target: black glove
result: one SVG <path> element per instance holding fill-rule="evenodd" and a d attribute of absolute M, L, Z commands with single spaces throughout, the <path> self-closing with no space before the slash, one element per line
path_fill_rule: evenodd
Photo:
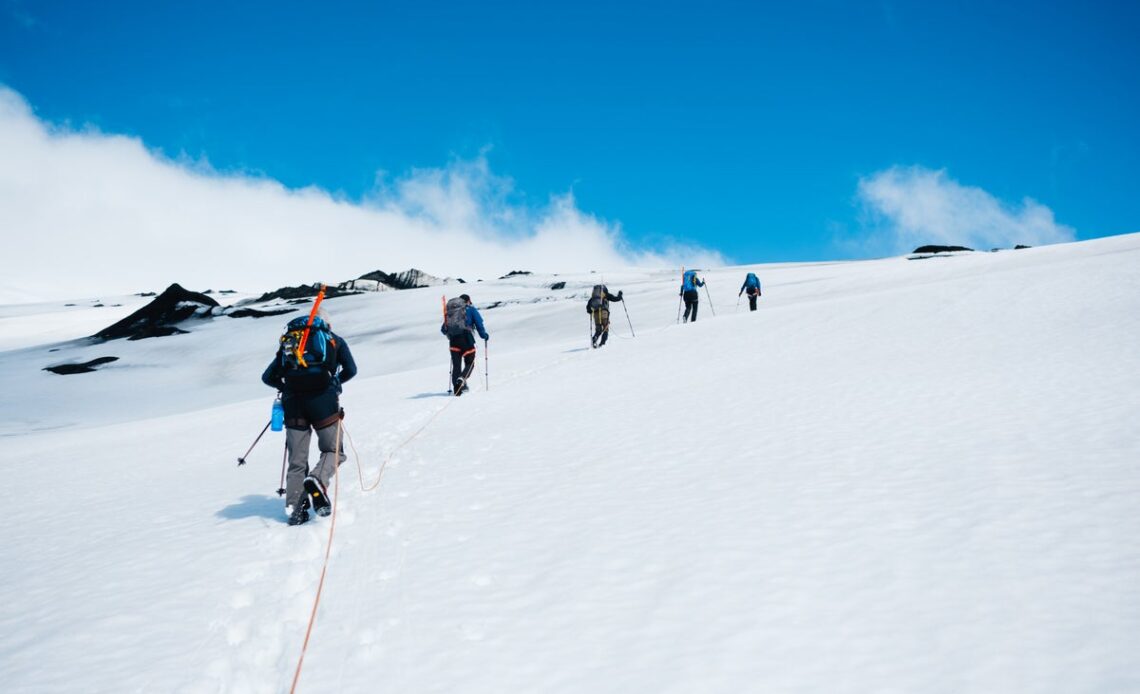
<path fill-rule="evenodd" d="M 623 299 L 623 291 L 619 291 L 618 295 L 617 296 L 617 300 L 620 301 Z"/>

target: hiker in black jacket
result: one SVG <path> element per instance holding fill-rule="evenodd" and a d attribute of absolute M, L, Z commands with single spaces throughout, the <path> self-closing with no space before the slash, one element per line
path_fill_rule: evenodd
<path fill-rule="evenodd" d="M 606 345 L 610 324 L 610 317 L 609 302 L 614 301 L 623 301 L 623 292 L 619 291 L 616 295 L 610 293 L 606 285 L 595 285 L 587 305 L 587 312 L 591 315 L 594 325 L 594 331 L 591 341 L 592 348 L 597 348 Z"/>
<path fill-rule="evenodd" d="M 327 492 L 327 484 L 338 467 L 346 458 L 341 440 L 339 461 L 336 456 L 340 420 L 343 416 L 338 397 L 342 390 L 341 386 L 356 375 L 357 368 L 346 341 L 332 332 L 330 326 L 318 315 L 307 328 L 307 317 L 299 317 L 289 323 L 277 354 L 261 376 L 263 382 L 281 392 L 285 420 L 288 466 L 285 503 L 290 525 L 302 524 L 309 520 L 306 494 L 312 497 L 312 505 L 318 515 L 327 516 L 332 509 Z M 301 334 L 308 329 L 304 353 L 304 364 L 300 364 L 287 338 Z M 316 430 L 320 457 L 318 464 L 310 471 L 308 464 L 308 455 L 311 433 Z"/>

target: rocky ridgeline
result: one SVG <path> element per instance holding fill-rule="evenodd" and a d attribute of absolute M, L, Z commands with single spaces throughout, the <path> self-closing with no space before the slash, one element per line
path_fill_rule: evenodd
<path fill-rule="evenodd" d="M 463 283 L 463 279 L 440 278 L 414 268 L 406 271 L 391 274 L 378 270 L 367 273 L 355 279 L 326 286 L 326 298 L 368 292 L 401 290 L 443 285 L 455 282 Z M 280 288 L 262 295 L 249 303 L 262 303 L 274 300 L 283 300 L 293 303 L 302 303 L 316 296 L 320 287 L 320 282 L 314 284 Z"/>
<path fill-rule="evenodd" d="M 139 296 L 156 296 L 153 300 L 132 314 L 94 334 L 90 339 L 102 342 L 119 339 L 136 340 L 188 333 L 187 328 L 195 322 L 223 316 L 233 318 L 258 318 L 295 312 L 294 304 L 308 304 L 319 293 L 320 283 L 281 288 L 232 306 L 222 306 L 210 295 L 214 291 L 194 292 L 174 283 L 159 294 L 145 293 Z M 325 298 L 379 291 L 392 291 L 457 283 L 464 283 L 462 279 L 440 278 L 414 268 L 406 271 L 392 274 L 377 270 L 355 279 L 327 286 Z M 99 366 L 116 361 L 119 357 L 107 356 L 86 362 L 57 364 L 43 369 L 62 375 L 93 372 Z M 229 289 L 220 294 L 233 294 Z"/>
<path fill-rule="evenodd" d="M 204 293 L 189 291 L 175 282 L 144 307 L 93 335 L 95 339 L 110 340 L 123 338 L 134 340 L 178 334 L 187 332 L 183 327 L 195 320 L 224 316 L 235 318 L 257 318 L 288 313 L 297 309 L 279 304 L 307 304 L 319 293 L 320 283 L 280 288 L 234 306 L 221 307 L 216 300 Z M 413 268 L 407 271 L 391 274 L 376 270 L 355 279 L 326 287 L 326 299 L 367 292 L 400 290 L 441 285 L 464 281 L 437 277 Z M 257 308 L 258 304 L 276 303 L 276 306 Z"/>

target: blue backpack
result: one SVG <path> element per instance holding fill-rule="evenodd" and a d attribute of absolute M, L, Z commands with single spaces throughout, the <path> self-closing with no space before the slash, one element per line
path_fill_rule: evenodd
<path fill-rule="evenodd" d="M 314 317 L 310 328 L 307 317 L 300 316 L 290 321 L 280 339 L 279 356 L 286 388 L 296 391 L 317 391 L 328 387 L 337 368 L 336 341 L 327 323 L 320 317 Z M 299 350 L 303 340 L 305 344 L 304 354 Z M 308 331 L 308 339 L 303 337 Z"/>
<path fill-rule="evenodd" d="M 752 288 L 759 288 L 760 284 L 759 280 L 755 274 L 751 272 L 747 274 L 745 283 L 747 287 Z"/>

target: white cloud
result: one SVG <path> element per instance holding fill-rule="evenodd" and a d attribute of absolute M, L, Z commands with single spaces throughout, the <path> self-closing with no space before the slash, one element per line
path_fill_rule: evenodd
<path fill-rule="evenodd" d="M 961 245 L 977 249 L 1012 246 L 1017 244 L 1040 245 L 1075 240 L 1075 230 L 1057 223 L 1051 209 L 1030 198 L 1024 198 L 1019 205 L 1006 204 L 980 188 L 962 185 L 948 176 L 944 170 L 935 171 L 921 167 L 900 167 L 896 166 L 859 181 L 858 197 L 871 214 L 875 224 L 874 232 L 864 245 L 895 253 L 907 252 L 922 244 Z"/>
<path fill-rule="evenodd" d="M 0 300 L 73 297 L 160 289 L 174 280 L 194 289 L 223 288 L 257 291 L 300 282 L 345 280 L 375 269 L 393 271 L 416 267 L 437 275 L 492 278 L 515 268 L 543 272 L 566 272 L 634 266 L 715 265 L 725 262 L 715 251 L 678 247 L 656 252 L 635 250 L 623 243 L 620 226 L 582 212 L 568 193 L 536 208 L 512 202 L 512 180 L 493 174 L 484 158 L 436 169 L 414 170 L 393 182 L 386 180 L 363 202 L 345 201 L 317 188 L 289 189 L 276 181 L 249 175 L 218 173 L 200 162 L 175 161 L 149 150 L 136 138 L 54 126 L 38 119 L 21 95 L 0 86 L 0 221 L 7 261 L 0 282 Z"/>

